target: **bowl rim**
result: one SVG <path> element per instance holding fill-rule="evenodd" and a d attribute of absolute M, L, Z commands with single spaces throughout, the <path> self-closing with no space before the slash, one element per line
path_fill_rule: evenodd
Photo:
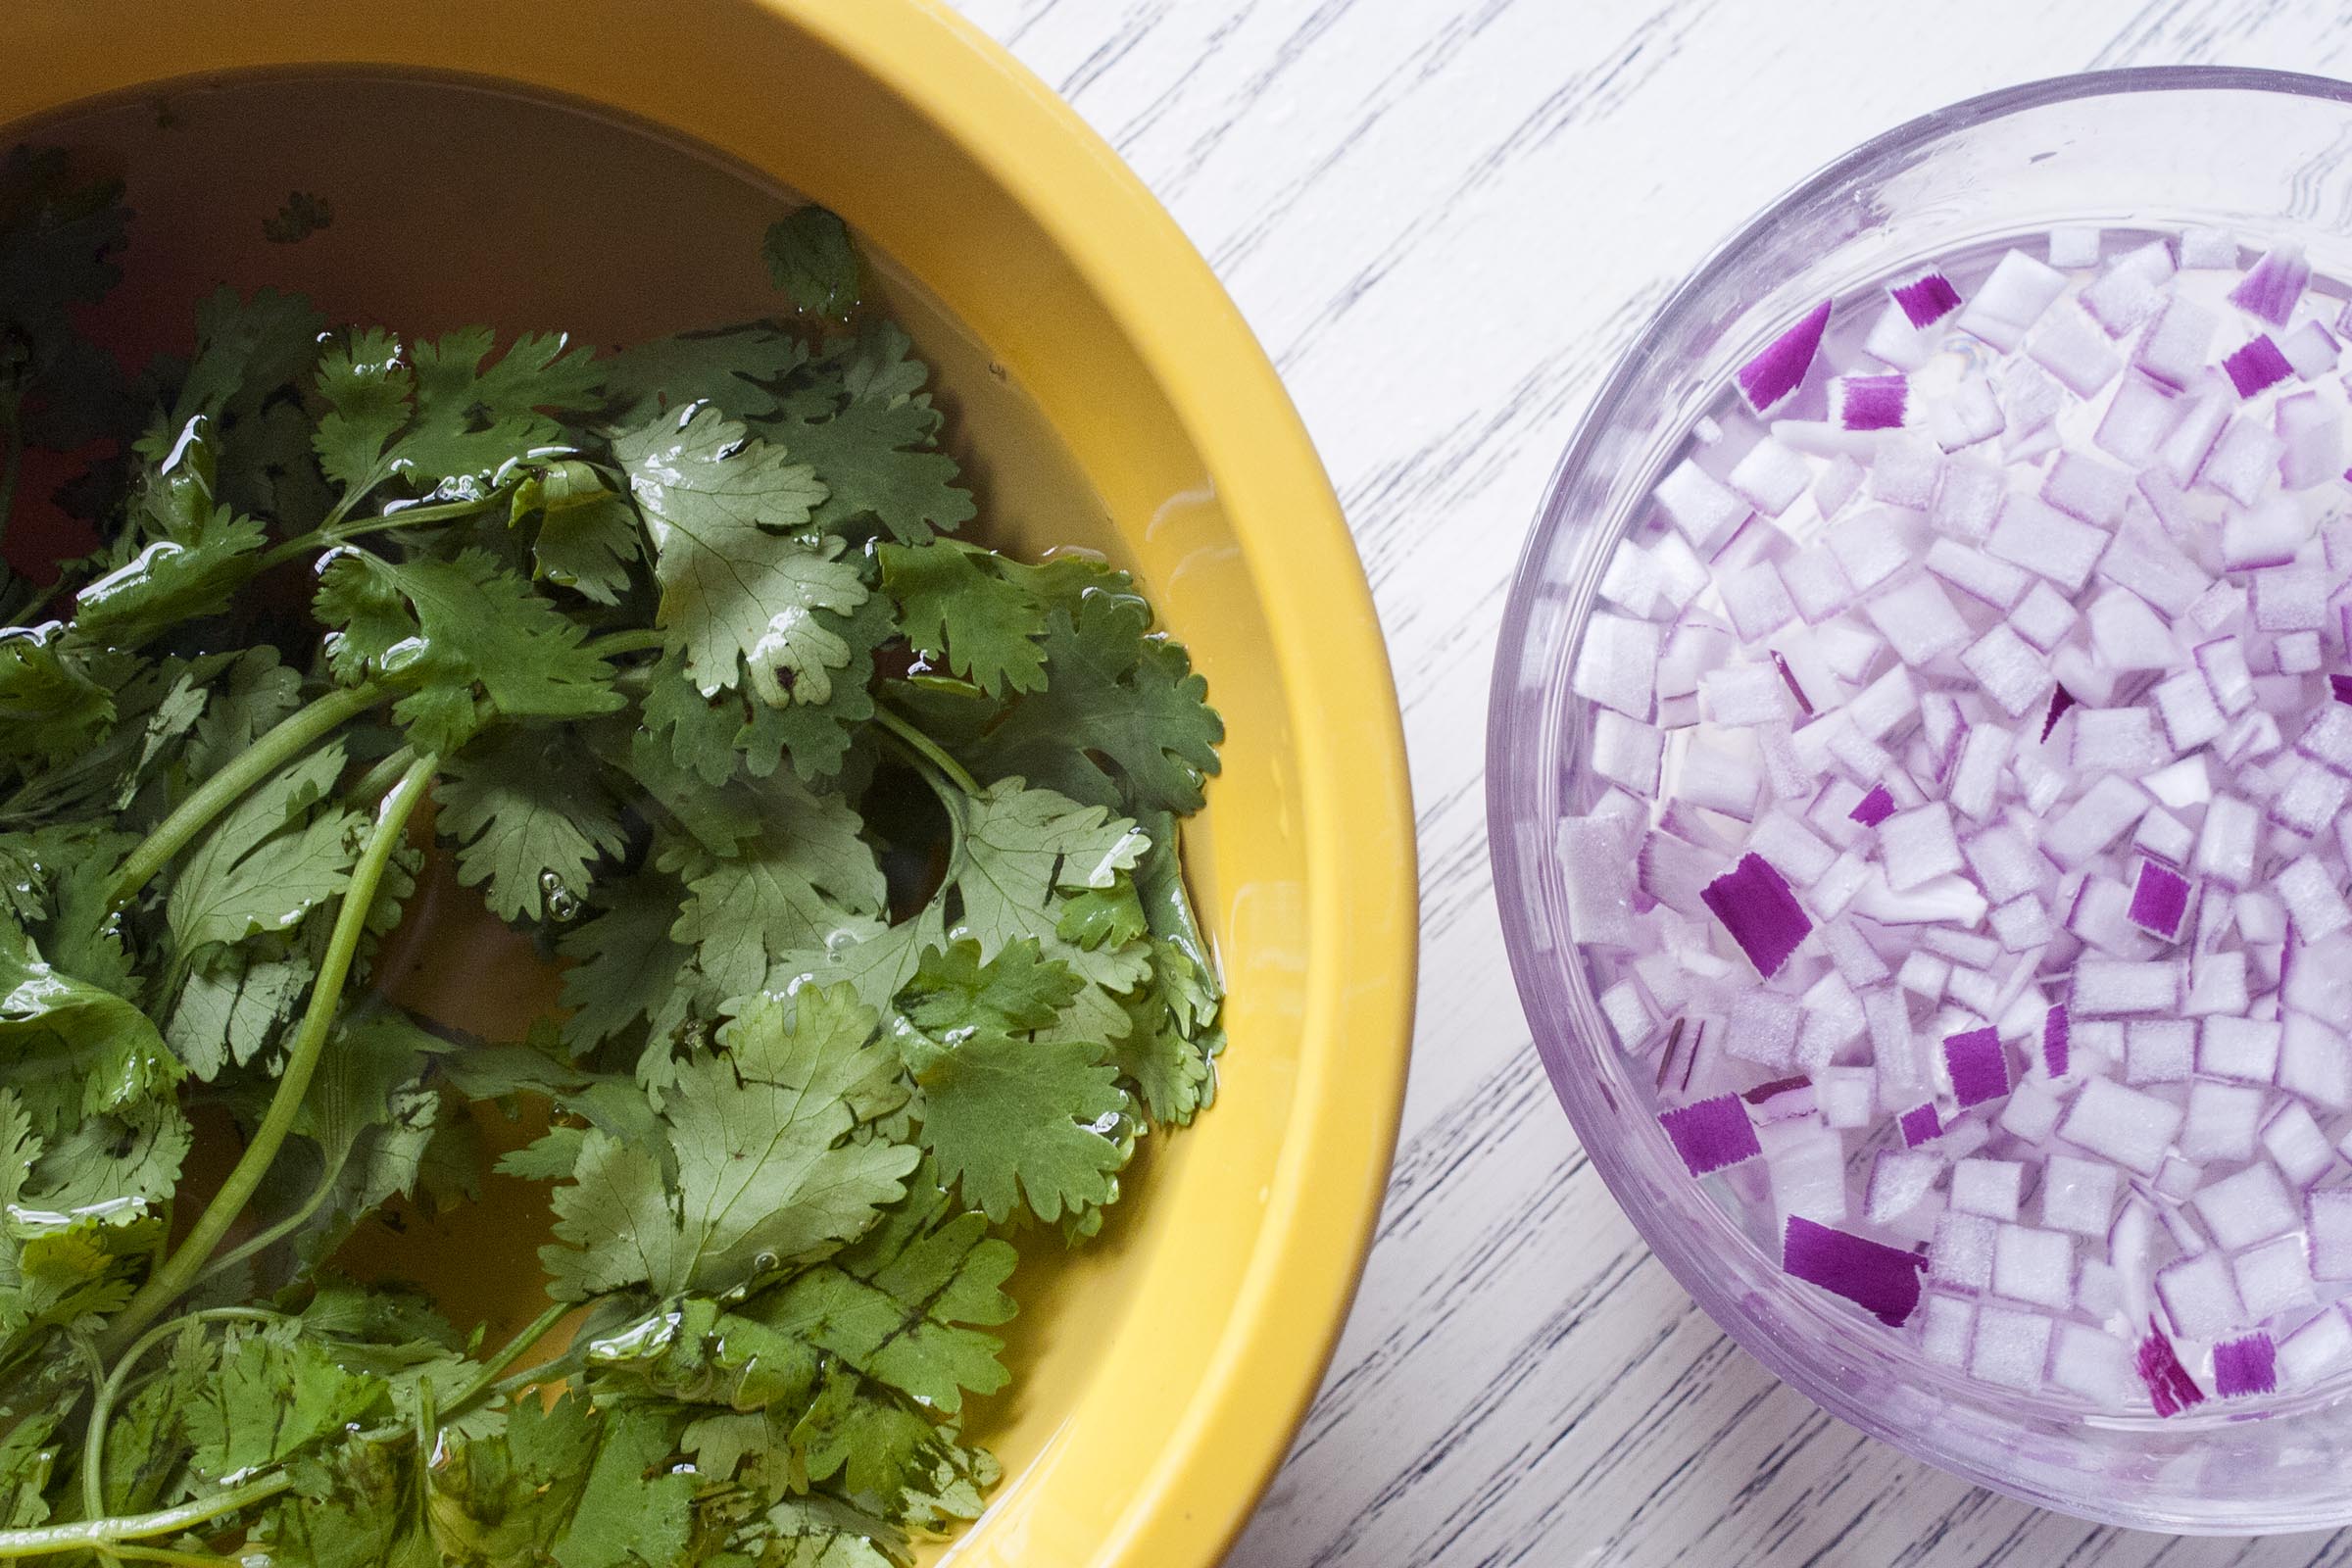
<path fill-rule="evenodd" d="M 1205 261 L 1141 179 L 1059 95 L 943 0 L 699 0 L 733 25 L 779 24 L 831 51 L 981 172 L 1065 262 L 1159 393 L 1216 488 L 1253 580 L 1313 584 L 1313 613 L 1266 617 L 1297 778 L 1307 941 L 1293 1094 L 1248 1258 L 1206 1365 L 1157 1452 L 1092 1472 L 1129 1492 L 1112 1528 L 1087 1551 L 1092 1568 L 1210 1568 L 1240 1535 L 1307 1413 L 1347 1319 L 1378 1220 L 1400 1120 L 1412 1034 L 1418 933 L 1414 822 L 1399 709 L 1371 591 L 1335 492 L 1273 365 Z M 255 25 L 261 0 L 123 0 L 105 83 L 55 74 L 26 92 L 32 115 L 112 91 L 214 74 L 329 63 L 428 70 L 507 10 L 547 10 L 554 0 L 476 9 L 460 0 L 427 0 L 390 22 L 362 0 L 336 0 L 284 26 Z M 549 63 L 459 62 L 467 74 L 564 90 L 552 76 L 619 46 L 607 39 L 564 44 Z M 87 26 L 72 0 L 31 0 L 26 38 Z M 202 60 L 172 57 L 162 43 L 210 23 L 214 43 Z M 339 40 L 361 33 L 377 41 L 364 54 L 338 53 Z"/>
<path fill-rule="evenodd" d="M 1531 922 L 1518 914 L 1534 906 L 1535 891 L 1521 873 L 1509 787 L 1515 756 L 1545 738 L 1506 719 L 1523 675 L 1519 662 L 1544 587 L 1541 567 L 1561 522 L 1558 501 L 1573 476 L 1592 463 L 1610 411 L 1622 400 L 1652 349 L 1771 233 L 1781 212 L 1818 200 L 1857 176 L 1960 127 L 2072 101 L 2160 91 L 2231 90 L 2352 103 L 2352 83 L 2315 74 L 2246 67 L 2187 65 L 2122 68 L 2041 78 L 1970 96 L 1909 119 L 1861 142 L 1782 190 L 1707 253 L 1649 316 L 1596 390 L 1548 478 L 1514 569 L 1490 687 L 1485 779 L 1490 859 L 1511 970 L 1538 1055 L 1592 1163 L 1657 1259 L 1726 1335 L 1776 1377 L 1829 1413 L 1910 1457 L 2003 1494 L 2102 1523 L 2184 1534 L 2231 1535 L 2321 1526 L 2310 1520 L 2248 1521 L 2180 1513 L 2161 1517 L 2111 1501 L 2095 1489 L 2061 1498 L 2039 1492 L 2016 1477 L 1948 1450 L 1936 1437 L 1884 1416 L 1862 1389 L 1845 1387 L 1714 1289 L 1709 1256 L 1647 1195 L 1617 1133 L 1615 1111 L 1575 1073 L 1551 1031 L 1556 1009 L 1538 979 L 1545 960 Z"/>

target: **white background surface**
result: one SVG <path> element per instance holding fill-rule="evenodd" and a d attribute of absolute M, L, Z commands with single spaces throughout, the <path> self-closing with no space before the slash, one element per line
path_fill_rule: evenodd
<path fill-rule="evenodd" d="M 2191 1542 L 2098 1529 L 1969 1488 L 1833 1422 L 1732 1347 L 1652 1259 L 1588 1165 L 1536 1062 L 1508 973 L 1489 886 L 1481 766 L 1487 683 L 1503 592 L 1549 468 L 1604 371 L 1674 281 L 1774 194 L 1866 136 L 1945 102 L 2022 80 L 2096 67 L 2223 62 L 2352 75 L 2352 7 L 2308 0 L 958 0 L 1122 151 L 1209 258 L 1287 377 L 1345 503 L 1388 633 L 1411 745 L 1424 903 L 1420 1020 L 1396 1176 L 1357 1306 L 1317 1407 L 1232 1568 L 1996 1564 L 2032 1568 L 2352 1562 L 2352 1535 Z"/>

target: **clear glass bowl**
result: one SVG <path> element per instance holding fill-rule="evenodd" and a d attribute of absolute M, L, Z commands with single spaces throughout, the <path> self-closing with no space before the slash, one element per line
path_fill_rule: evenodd
<path fill-rule="evenodd" d="M 1796 187 L 1718 250 L 1666 303 L 1612 374 L 1562 458 L 1520 564 L 1503 624 L 1489 714 L 1490 847 L 1510 958 L 1542 1059 L 1593 1162 L 1661 1260 L 1729 1335 L 1778 1375 L 1849 1423 L 1970 1481 L 2089 1519 L 2182 1533 L 2256 1533 L 2339 1527 L 2352 1521 L 2352 1381 L 2252 1407 L 2211 1401 L 2178 1418 L 2096 1416 L 2060 1399 L 1992 1389 L 1940 1368 L 1830 1294 L 1782 1275 L 1777 1257 L 1688 1175 L 1657 1123 L 1645 1069 L 1619 1053 L 1567 930 L 1564 871 L 1551 848 L 1558 819 L 1584 810 L 1599 792 L 1585 763 L 1586 719 L 1566 686 L 1610 547 L 1644 516 L 1645 497 L 1738 366 L 1822 297 L 1850 298 L 1912 266 L 2072 222 L 2132 229 L 2207 224 L 2304 243 L 2319 275 L 2352 280 L 2352 85 L 2311 75 L 2182 67 L 2082 74 L 1988 94 L 1913 121 L 1864 145 Z"/>

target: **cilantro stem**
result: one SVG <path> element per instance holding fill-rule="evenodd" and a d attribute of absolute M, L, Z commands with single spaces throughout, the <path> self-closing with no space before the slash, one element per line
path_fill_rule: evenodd
<path fill-rule="evenodd" d="M 424 796 L 440 760 L 436 754 L 416 757 L 379 808 L 374 828 L 351 873 L 302 1021 L 291 1043 L 270 1102 L 242 1156 L 176 1250 L 116 1317 L 100 1345 L 110 1352 L 118 1352 L 188 1288 L 258 1188 L 294 1124 L 337 1012 L 343 989 L 365 934 L 374 899 L 410 815 Z"/>
<path fill-rule="evenodd" d="M 229 1250 L 208 1261 L 190 1285 L 199 1285 L 248 1258 L 259 1254 L 300 1228 L 316 1215 L 332 1192 L 348 1160 L 350 1151 L 346 1148 L 301 1206 Z"/>
<path fill-rule="evenodd" d="M 530 1387 L 564 1380 L 582 1370 L 586 1364 L 586 1351 L 584 1347 L 576 1345 L 558 1356 L 501 1379 L 486 1390 L 489 1396 L 504 1396 Z"/>
<path fill-rule="evenodd" d="M 481 513 L 505 497 L 503 491 L 479 498 L 409 507 L 348 524 L 343 519 L 347 509 L 359 500 L 364 491 L 349 495 L 322 526 L 278 544 L 261 558 L 264 570 L 315 551 L 320 551 L 371 534 L 466 517 Z"/>
<path fill-rule="evenodd" d="M 660 628 L 647 627 L 621 629 L 588 640 L 584 646 L 584 652 L 609 660 L 635 652 L 659 650 L 667 647 L 669 634 Z"/>
<path fill-rule="evenodd" d="M 0 1531 L 0 1560 L 98 1549 L 109 1544 L 174 1534 L 231 1514 L 292 1489 L 296 1479 L 289 1471 L 279 1471 L 199 1499 L 151 1513 L 33 1528 Z"/>
<path fill-rule="evenodd" d="M 930 762 L 949 781 L 967 796 L 977 796 L 983 792 L 967 769 L 934 740 L 910 722 L 886 706 L 876 704 L 875 718 L 882 726 Z"/>
<path fill-rule="evenodd" d="M 130 855 L 117 876 L 108 901 L 113 907 L 125 904 L 205 827 L 265 778 L 343 723 L 376 706 L 388 695 L 387 689 L 373 682 L 354 688 L 334 688 L 272 727 L 182 802 Z"/>
<path fill-rule="evenodd" d="M 578 1302 L 554 1302 L 514 1336 L 489 1360 L 482 1365 L 471 1380 L 451 1397 L 443 1411 L 444 1419 L 455 1416 L 491 1391 L 502 1373 L 549 1333 L 562 1319 L 579 1306 Z"/>
<path fill-rule="evenodd" d="M 117 1360 L 96 1393 L 84 1437 L 81 1477 L 85 1511 L 93 1520 L 105 1517 L 109 1506 L 104 1496 L 104 1447 L 113 1409 L 136 1365 L 155 1348 L 191 1322 L 243 1321 L 270 1323 L 283 1320 L 284 1314 L 261 1308 L 223 1307 L 194 1311 L 153 1327 L 132 1344 Z"/>
<path fill-rule="evenodd" d="M 345 792 L 348 799 L 371 806 L 381 800 L 414 760 L 416 755 L 414 746 L 404 744 L 377 761 Z"/>
<path fill-rule="evenodd" d="M 156 1547 L 125 1544 L 107 1544 L 99 1549 L 112 1558 L 172 1564 L 194 1565 L 198 1568 L 211 1568 L 215 1565 L 226 1565 L 235 1568 L 243 1561 L 215 1554 L 165 1547 Z"/>

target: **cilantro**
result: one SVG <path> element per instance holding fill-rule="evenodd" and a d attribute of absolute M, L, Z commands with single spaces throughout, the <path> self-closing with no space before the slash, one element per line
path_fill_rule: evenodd
<path fill-rule="evenodd" d="M 888 1142 L 857 1137 L 857 1119 L 844 1098 L 855 1086 L 890 1071 L 877 1040 L 878 1018 L 846 992 L 802 991 L 788 1027 L 770 1010 L 722 1030 L 723 1053 L 679 1065 L 675 1102 L 662 1116 L 679 1172 L 672 1192 L 654 1153 L 592 1129 L 583 1141 L 573 1183 L 555 1192 L 559 1245 L 541 1250 L 557 1294 L 577 1298 L 643 1282 L 658 1295 L 727 1289 L 787 1262 L 814 1256 L 869 1227 L 877 1206 L 898 1200 L 916 1153 Z"/>
<path fill-rule="evenodd" d="M 127 224 L 116 191 L 45 153 L 0 159 L 0 526 L 24 445 L 114 441 L 68 488 L 102 542 L 51 594 L 0 581 L 0 1530 L 60 1520 L 97 1541 L 172 1508 L 193 1527 L 116 1553 L 256 1557 L 318 1568 L 906 1568 L 916 1544 L 980 1516 L 1000 1467 L 963 1436 L 974 1402 L 1004 1395 L 1017 1256 L 1006 1228 L 1051 1223 L 1074 1246 L 1099 1232 L 1142 1131 L 1191 1120 L 1214 1094 L 1220 990 L 1179 868 L 1176 814 L 1199 804 L 1222 732 L 1200 681 L 1123 574 L 1080 554 L 1026 564 L 951 534 L 979 511 L 907 334 L 861 307 L 858 253 L 837 218 L 806 207 L 774 226 L 765 253 L 789 314 L 596 355 L 562 335 L 466 328 L 432 339 L 327 320 L 297 295 L 219 288 L 196 303 L 192 352 L 126 380 L 74 320 L 113 280 Z M 367 1228 L 478 1199 L 491 1179 L 541 1187 L 548 1309 L 510 1338 L 446 1320 L 408 1286 L 351 1278 Z M 560 1006 L 504 1041 L 426 1021 L 377 991 L 446 956 L 428 925 L 474 896 L 558 968 Z M 265 232 L 292 244 L 329 216 L 297 192 Z M 529 1128 L 488 1167 L 483 1123 Z"/>
<path fill-rule="evenodd" d="M 448 761 L 441 786 L 441 830 L 459 842 L 459 880 L 466 885 L 485 884 L 490 910 L 506 919 L 534 919 L 572 903 L 592 879 L 589 866 L 601 857 L 618 854 L 624 843 L 619 814 L 564 732 L 506 726 L 474 742 Z"/>
<path fill-rule="evenodd" d="M 902 1045 L 921 1089 L 923 1137 L 947 1178 L 960 1181 L 965 1198 L 993 1220 L 1006 1219 L 1023 1203 L 1044 1220 L 1109 1201 L 1116 1192 L 1112 1174 L 1124 1163 L 1125 1153 L 1106 1133 L 1126 1106 L 1101 1042 L 1025 1038 L 1021 1032 L 1049 1028 L 1077 986 L 1060 964 L 1040 958 L 1033 943 L 1017 944 L 983 965 L 974 944 L 958 943 L 945 954 L 927 953 L 909 989 L 909 1020 L 919 1032 Z"/>
<path fill-rule="evenodd" d="M 1051 612 L 1044 631 L 1047 684 L 1013 704 L 1000 724 L 973 748 L 973 759 L 984 777 L 1018 773 L 1085 803 L 1184 813 L 1201 808 L 1203 776 L 1215 772 L 1223 723 L 1204 703 L 1205 685 L 1179 645 L 1149 635 L 1150 611 L 1129 597 L 1096 591 Z"/>
<path fill-rule="evenodd" d="M 771 705 L 827 699 L 832 672 L 849 663 L 850 646 L 816 612 L 847 613 L 865 601 L 867 591 L 855 565 L 840 559 L 841 540 L 794 538 L 826 493 L 805 465 L 792 464 L 784 452 L 746 437 L 742 427 L 706 407 L 682 419 L 662 417 L 614 444 L 654 538 L 656 576 L 662 587 L 660 621 L 682 637 L 689 677 L 706 693 L 738 684 L 747 664 L 756 690 Z"/>
<path fill-rule="evenodd" d="M 796 309 L 827 318 L 845 318 L 858 301 L 859 268 L 845 223 L 828 210 L 811 205 L 802 207 L 768 227 L 762 249 L 773 286 L 785 292 Z"/>
<path fill-rule="evenodd" d="M 292 244 L 331 225 L 333 219 L 332 203 L 328 198 L 314 192 L 296 190 L 290 192 L 278 212 L 263 220 L 262 231 L 266 240 L 273 244 Z"/>
<path fill-rule="evenodd" d="M 612 710 L 622 702 L 610 686 L 611 668 L 584 644 L 584 630 L 482 552 L 467 550 L 453 560 L 394 564 L 371 552 L 346 546 L 322 569 L 315 607 L 321 621 L 341 629 L 328 643 L 328 658 L 339 678 L 353 684 L 377 676 L 407 691 L 393 710 L 423 746 L 435 751 L 453 751 L 472 732 L 476 687 L 500 713 L 513 718 L 580 718 Z"/>

